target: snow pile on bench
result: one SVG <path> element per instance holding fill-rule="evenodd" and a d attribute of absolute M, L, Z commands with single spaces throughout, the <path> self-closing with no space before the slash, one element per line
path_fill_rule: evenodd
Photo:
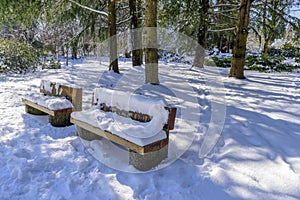
<path fill-rule="evenodd" d="M 163 130 L 164 125 L 167 124 L 169 112 L 165 109 L 166 103 L 162 98 L 158 98 L 148 97 L 136 94 L 134 94 L 103 88 L 98 88 L 94 90 L 94 102 L 98 102 L 96 106 L 90 110 L 81 112 L 75 112 L 71 114 L 72 118 L 88 123 L 103 130 L 108 131 L 141 146 L 144 146 L 153 142 L 164 139 L 167 137 L 165 132 Z M 105 112 L 100 110 L 100 106 L 103 102 L 107 106 L 117 107 L 122 110 L 130 111 L 147 114 L 153 118 L 148 122 L 141 122 L 124 117 L 112 112 Z"/>
<path fill-rule="evenodd" d="M 32 102 L 49 109 L 50 110 L 61 110 L 71 108 L 73 108 L 73 106 L 71 102 L 67 99 L 65 97 L 51 96 L 40 94 L 29 94 L 31 95 L 26 95 L 24 98 Z"/>

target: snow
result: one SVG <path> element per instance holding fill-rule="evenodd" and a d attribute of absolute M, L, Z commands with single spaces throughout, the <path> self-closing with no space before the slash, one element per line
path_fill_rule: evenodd
<path fill-rule="evenodd" d="M 41 83 L 40 88 L 45 90 L 47 92 L 52 93 L 52 89 L 51 82 L 46 80 L 41 80 Z M 58 89 L 55 90 L 58 91 Z"/>
<path fill-rule="evenodd" d="M 99 109 L 95 108 L 90 110 L 79 112 L 72 112 L 72 118 L 85 122 L 95 127 L 99 127 L 102 130 L 108 131 L 140 146 L 144 146 L 152 143 L 166 138 L 166 133 L 162 129 L 164 125 L 161 125 L 160 129 L 155 132 L 149 132 L 158 127 L 153 127 L 154 124 L 149 122 L 147 123 L 138 122 L 125 117 L 120 116 L 111 112 L 104 112 Z"/>
<path fill-rule="evenodd" d="M 163 122 L 167 122 L 168 114 L 169 113 L 165 110 L 166 102 L 161 98 L 154 98 L 140 95 L 136 94 L 132 94 L 127 92 L 115 90 L 110 89 L 101 87 L 103 88 L 98 88 L 94 89 L 94 101 L 95 103 L 98 98 L 98 106 L 102 103 L 104 103 L 108 106 L 115 106 L 123 110 L 138 112 L 152 116 L 153 118 L 161 116 Z"/>
<path fill-rule="evenodd" d="M 28 94 L 24 96 L 24 98 L 32 102 L 49 109 L 50 110 L 61 110 L 69 108 L 73 108 L 73 106 L 71 102 L 64 97 L 53 96 L 43 95 L 45 94 L 31 93 L 33 94 Z"/>
<path fill-rule="evenodd" d="M 71 114 L 72 118 L 88 123 L 95 127 L 98 127 L 102 130 L 108 131 L 140 146 L 144 146 L 163 139 L 167 137 L 166 133 L 162 131 L 165 124 L 167 124 L 169 112 L 165 108 L 167 103 L 161 98 L 154 98 L 137 94 L 133 94 L 123 91 L 114 90 L 102 87 L 94 89 L 94 102 L 97 102 L 97 106 L 86 111 L 78 112 L 74 112 Z M 147 114 L 152 118 L 150 122 L 141 122 L 130 119 L 111 112 L 105 112 L 100 110 L 100 105 L 103 103 L 107 106 L 116 107 L 121 110 L 130 111 Z"/>
<path fill-rule="evenodd" d="M 10 75 L 0 74 L 0 159 L 0 199 L 196 199 L 270 199 L 295 200 L 300 199 L 300 79 L 300 73 L 262 73 L 246 70 L 246 80 L 239 80 L 226 77 L 229 69 L 220 69 L 220 74 L 213 67 L 202 70 L 179 64 L 160 64 L 160 86 L 143 85 L 135 86 L 136 82 L 143 81 L 142 67 L 132 68 L 130 62 L 120 63 L 121 75 L 114 76 L 119 83 L 102 82 L 102 84 L 129 92 L 143 94 L 162 95 L 168 103 L 176 106 L 178 110 L 174 130 L 170 132 L 169 157 L 150 173 L 140 173 L 128 164 L 128 155 L 125 150 L 105 140 L 88 142 L 76 137 L 76 130 L 74 126 L 60 128 L 52 127 L 48 122 L 47 116 L 35 116 L 25 113 L 23 104 L 19 99 L 26 94 L 34 93 L 43 79 L 73 84 L 83 88 L 83 110 L 90 108 L 93 89 L 99 86 L 101 76 L 109 64 L 92 59 L 88 59 L 81 63 L 73 63 L 72 67 L 66 67 L 59 69 L 39 71 L 33 74 L 19 75 Z M 213 150 L 200 158 L 199 153 L 207 133 L 223 122 L 220 118 L 214 116 L 213 110 L 218 115 L 224 115 L 224 124 L 220 129 L 221 133 L 210 139 Z M 226 104 L 226 113 L 216 105 Z M 214 117 L 216 122 L 210 123 Z"/>

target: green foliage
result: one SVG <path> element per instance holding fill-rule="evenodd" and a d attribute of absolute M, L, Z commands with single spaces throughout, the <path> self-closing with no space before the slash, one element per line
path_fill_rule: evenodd
<path fill-rule="evenodd" d="M 286 63 L 284 63 L 282 62 L 286 59 L 285 58 L 284 56 L 272 56 L 265 54 L 261 54 L 263 55 L 257 56 L 251 55 L 246 57 L 246 69 L 249 70 L 254 70 L 262 72 L 266 72 L 275 71 L 279 72 L 286 71 L 292 71 L 295 67 Z"/>
<path fill-rule="evenodd" d="M 284 42 L 282 49 L 286 51 L 298 51 L 299 49 L 299 48 L 295 46 L 291 43 L 290 42 L 286 42 L 285 44 Z"/>
<path fill-rule="evenodd" d="M 42 64 L 42 69 L 61 69 L 61 66 L 60 62 L 54 59 L 50 59 L 52 60 L 46 62 Z"/>
<path fill-rule="evenodd" d="M 212 58 L 205 58 L 204 63 L 205 66 L 216 66 L 216 65 Z"/>
<path fill-rule="evenodd" d="M 212 59 L 217 67 L 221 67 L 226 68 L 231 66 L 231 58 L 224 58 L 212 57 Z"/>
<path fill-rule="evenodd" d="M 277 49 L 273 47 L 269 48 L 268 50 L 268 54 L 271 56 L 282 56 L 290 58 L 292 58 L 296 57 L 296 55 L 300 53 L 300 48 L 295 46 L 291 43 L 287 42 L 288 43 L 284 43 L 283 47 L 279 49 Z"/>
<path fill-rule="evenodd" d="M 295 57 L 295 62 L 299 64 L 300 66 L 300 52 L 298 52 Z"/>
<path fill-rule="evenodd" d="M 15 39 L 9 39 L 4 38 L 0 39 L 0 71 L 9 71 L 19 73 L 23 73 L 35 70 L 39 64 L 39 52 L 35 49 Z"/>
<path fill-rule="evenodd" d="M 287 63 L 284 63 L 285 57 L 283 56 L 271 56 L 266 54 L 262 54 L 260 55 L 248 55 L 246 58 L 245 69 L 247 70 L 251 70 L 263 72 L 268 72 L 275 71 L 280 72 L 287 71 L 289 72 L 298 67 L 299 66 L 294 66 Z M 231 58 L 225 58 L 211 57 L 212 60 L 206 60 L 205 64 L 209 66 L 226 67 L 230 67 L 231 63 Z M 300 63 L 300 53 L 297 58 L 295 60 Z M 212 62 L 213 60 L 214 64 Z"/>

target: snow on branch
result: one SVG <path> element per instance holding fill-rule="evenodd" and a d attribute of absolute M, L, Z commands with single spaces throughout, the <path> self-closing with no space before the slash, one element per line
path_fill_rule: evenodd
<path fill-rule="evenodd" d="M 85 9 L 89 10 L 93 12 L 96 12 L 97 13 L 105 16 L 108 17 L 108 13 L 107 13 L 103 11 L 96 10 L 92 8 L 85 6 L 72 0 L 69 0 L 70 2 L 75 4 Z"/>
<path fill-rule="evenodd" d="M 237 4 L 236 5 L 230 4 L 220 4 L 216 5 L 210 6 L 211 9 L 223 7 L 238 7 L 241 5 Z"/>
<path fill-rule="evenodd" d="M 118 25 L 125 23 L 131 20 L 132 19 L 131 15 L 129 18 L 123 20 L 116 23 Z"/>
<path fill-rule="evenodd" d="M 236 27 L 231 27 L 231 28 L 216 30 L 208 30 L 208 32 L 218 32 L 231 31 L 236 29 Z"/>

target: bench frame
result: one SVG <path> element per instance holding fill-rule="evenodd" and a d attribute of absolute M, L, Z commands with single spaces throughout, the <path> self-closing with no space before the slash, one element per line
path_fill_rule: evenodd
<path fill-rule="evenodd" d="M 129 149 L 129 164 L 133 165 L 137 169 L 142 171 L 146 171 L 151 169 L 159 164 L 163 160 L 168 157 L 169 131 L 174 129 L 175 120 L 176 114 L 176 108 L 166 107 L 169 113 L 168 121 L 164 128 L 167 138 L 152 143 L 144 146 L 140 146 L 119 136 L 114 134 L 107 131 L 102 130 L 98 127 L 96 127 L 88 123 L 75 119 L 71 117 L 71 123 L 76 124 L 77 133 L 80 137 L 84 139 L 89 141 L 96 140 L 100 140 L 104 138 Z M 112 110 L 111 106 L 110 108 L 107 107 L 101 110 L 108 111 Z"/>
<path fill-rule="evenodd" d="M 81 111 L 82 109 L 82 89 L 80 88 L 74 88 L 63 85 L 57 83 L 46 81 L 41 81 L 40 89 L 40 93 L 46 95 L 52 96 L 65 97 L 70 100 L 73 105 L 73 108 L 70 108 L 58 110 L 52 110 L 37 104 L 25 98 L 22 98 L 22 101 L 25 105 L 25 111 L 28 113 L 36 115 L 44 115 L 48 114 L 49 116 L 49 121 L 53 126 L 58 127 L 62 127 L 66 126 L 71 125 L 70 120 L 70 114 L 74 111 Z M 46 90 L 46 88 L 51 88 L 51 91 Z"/>

